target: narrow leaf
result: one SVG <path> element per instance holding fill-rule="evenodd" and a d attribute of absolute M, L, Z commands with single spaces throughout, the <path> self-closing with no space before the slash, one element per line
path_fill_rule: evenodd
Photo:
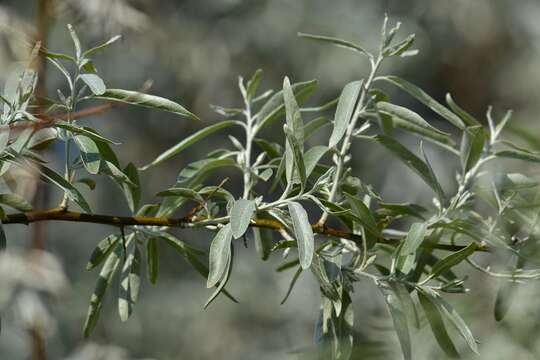
<path fill-rule="evenodd" d="M 307 213 L 300 203 L 294 202 L 289 202 L 288 205 L 289 213 L 291 217 L 296 240 L 297 240 L 301 268 L 306 269 L 310 267 L 313 258 L 314 248 L 314 237 L 312 229 L 308 219 Z"/>
<path fill-rule="evenodd" d="M 108 258 L 111 252 L 114 251 L 120 242 L 120 236 L 113 234 L 111 234 L 99 242 L 95 249 L 93 251 L 87 264 L 86 269 L 91 270 L 103 262 L 104 259 Z"/>
<path fill-rule="evenodd" d="M 117 101 L 127 103 L 169 112 L 177 114 L 181 116 L 187 117 L 193 120 L 200 120 L 197 116 L 187 110 L 179 104 L 170 100 L 158 96 L 150 95 L 134 91 L 118 89 L 107 89 L 104 93 L 95 97 L 97 98 L 112 101 Z"/>
<path fill-rule="evenodd" d="M 97 324 L 102 306 L 103 298 L 118 268 L 122 254 L 120 246 L 115 251 L 108 256 L 106 261 L 101 270 L 98 279 L 97 278 L 95 289 L 91 297 L 89 307 L 83 330 L 84 337 L 88 337 Z"/>
<path fill-rule="evenodd" d="M 326 42 L 334 45 L 340 47 L 357 52 L 369 58 L 373 57 L 368 52 L 359 45 L 348 41 L 333 37 L 317 35 L 310 34 L 304 33 L 299 32 L 297 36 L 308 39 L 322 42 Z"/>
<path fill-rule="evenodd" d="M 180 142 L 162 153 L 154 160 L 149 164 L 141 168 L 141 170 L 145 170 L 151 167 L 159 164 L 177 155 L 190 146 L 195 143 L 203 139 L 209 135 L 218 131 L 225 128 L 233 126 L 238 124 L 238 122 L 233 120 L 229 120 L 227 121 L 223 121 L 207 127 L 191 135 L 184 139 Z"/>
<path fill-rule="evenodd" d="M 226 270 L 227 264 L 230 260 L 231 252 L 232 230 L 230 224 L 227 224 L 218 231 L 213 240 L 210 247 L 209 258 L 209 272 L 207 282 L 207 288 L 211 288 L 217 284 L 223 276 Z"/>
<path fill-rule="evenodd" d="M 353 114 L 356 108 L 358 100 L 363 84 L 363 80 L 358 81 L 354 81 L 347 84 L 343 89 L 339 98 L 334 118 L 334 127 L 329 142 L 329 149 L 336 145 L 337 145 L 344 135 L 352 119 Z"/>
<path fill-rule="evenodd" d="M 256 210 L 255 203 L 253 200 L 240 199 L 240 200 L 235 201 L 230 213 L 230 221 L 233 238 L 237 239 L 243 236 L 247 229 Z"/>
<path fill-rule="evenodd" d="M 94 95 L 103 95 L 107 89 L 107 88 L 104 82 L 100 77 L 95 74 L 81 74 L 80 77 L 84 82 L 90 89 Z"/>
<path fill-rule="evenodd" d="M 387 81 L 393 84 L 411 95 L 455 126 L 463 130 L 465 126 L 462 120 L 458 116 L 453 113 L 447 108 L 438 102 L 422 90 L 415 85 L 396 76 L 387 76 L 379 78 L 382 80 Z"/>

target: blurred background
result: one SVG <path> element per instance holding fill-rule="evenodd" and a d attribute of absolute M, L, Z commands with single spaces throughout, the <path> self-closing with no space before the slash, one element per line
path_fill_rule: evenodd
<path fill-rule="evenodd" d="M 540 3 L 536 0 L 440 0 L 436 1 L 364 0 L 257 0 L 1 0 L 0 7 L 0 79 L 2 83 L 12 63 L 28 58 L 28 46 L 38 35 L 51 51 L 72 53 L 72 44 L 65 25 L 72 22 L 86 47 L 100 43 L 119 33 L 124 39 L 96 58 L 97 68 L 109 87 L 137 90 L 149 79 L 154 81 L 151 93 L 176 100 L 201 117 L 205 125 L 221 120 L 208 104 L 236 107 L 242 104 L 236 85 L 239 74 L 248 78 L 258 67 L 264 70 L 263 90 L 280 88 L 285 74 L 297 82 L 317 78 L 320 86 L 309 104 L 317 106 L 336 97 L 347 82 L 364 77 L 367 67 L 364 60 L 345 50 L 300 39 L 296 35 L 299 31 L 343 37 L 375 50 L 384 13 L 403 24 L 403 34 L 416 33 L 418 56 L 388 61 L 380 73 L 395 74 L 417 84 L 441 102 L 449 91 L 458 104 L 485 122 L 485 110 L 491 104 L 498 119 L 509 108 L 515 111 L 509 136 L 523 135 L 518 142 L 540 150 L 540 100 Z M 41 227 L 13 225 L 6 230 L 11 254 L 0 259 L 0 291 L 9 291 L 8 283 L 20 283 L 26 290 L 4 310 L 0 340 L 0 359 L 31 359 L 36 337 L 32 329 L 40 329 L 49 359 L 295 359 L 310 346 L 320 298 L 315 280 L 307 273 L 302 275 L 287 304 L 279 305 L 293 273 L 275 273 L 281 259 L 278 255 L 263 263 L 252 248 L 240 249 L 228 288 L 241 302 L 235 305 L 222 296 L 204 312 L 201 307 L 210 294 L 203 279 L 170 249 L 161 248 L 160 278 L 156 287 L 144 282 L 136 312 L 125 324 L 118 319 L 114 285 L 108 295 L 99 324 L 90 340 L 84 340 L 81 331 L 97 272 L 85 272 L 86 261 L 96 243 L 115 229 L 89 224 L 44 223 Z M 522 286 L 508 317 L 500 324 L 492 318 L 497 281 L 478 273 L 469 280 L 473 289 L 469 296 L 450 296 L 481 343 L 479 359 L 540 359 L 540 294 L 535 283 Z M 203 125 L 162 113 L 121 106 L 105 114 L 83 120 L 121 144 L 116 150 L 123 165 L 130 160 L 141 166 Z M 432 193 L 417 177 L 380 147 L 358 143 L 353 148 L 356 176 L 373 185 L 386 201 L 430 203 Z M 357 329 L 357 359 L 400 359 L 399 346 L 379 291 L 368 282 L 357 285 L 354 301 Z M 156 201 L 154 193 L 173 184 L 179 170 L 186 164 L 200 158 L 215 148 L 230 145 L 226 135 L 215 135 L 175 159 L 142 174 L 145 202 Z M 129 214 L 119 189 L 104 179 L 92 193 L 85 193 L 95 213 Z M 457 161 L 450 161 L 435 148 L 428 147 L 429 155 L 445 189 L 454 189 Z M 415 359 L 444 359 L 428 329 L 414 334 Z M 28 266 L 28 248 L 37 230 L 51 256 L 33 266 Z M 445 129 L 446 124 L 404 94 L 390 91 L 393 101 L 411 107 L 436 126 Z M 45 75 L 48 95 L 67 87 L 58 73 L 49 66 Z M 209 233 L 183 231 L 177 235 L 204 248 L 209 245 Z M 31 200 L 36 185 L 22 174 L 18 180 L 22 193 Z M 515 170 L 538 176 L 538 168 L 512 161 Z M 52 159 L 62 160 L 63 146 L 52 146 L 44 154 Z M 57 204 L 59 193 L 47 186 L 48 203 Z M 38 3 L 45 4 L 49 25 L 42 25 Z M 417 150 L 418 138 L 403 135 L 402 142 Z M 325 143 L 327 134 L 320 134 L 311 143 Z M 26 275 L 8 281 L 16 268 Z M 36 291 L 49 294 L 36 299 Z M 232 180 L 228 189 L 238 192 Z"/>

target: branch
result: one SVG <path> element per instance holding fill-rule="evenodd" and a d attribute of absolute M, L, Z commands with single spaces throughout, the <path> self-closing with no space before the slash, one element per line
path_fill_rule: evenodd
<path fill-rule="evenodd" d="M 183 228 L 193 228 L 208 225 L 207 221 L 199 222 L 190 220 L 185 217 L 179 218 L 138 216 L 121 216 L 83 213 L 71 211 L 61 208 L 51 208 L 51 209 L 5 215 L 2 221 L 3 225 L 14 224 L 26 224 L 43 221 L 63 221 L 83 223 L 92 223 L 116 226 L 120 227 L 127 226 L 159 226 Z M 312 224 L 313 232 L 322 235 L 329 237 L 342 238 L 353 241 L 358 244 L 362 244 L 362 237 L 356 234 L 319 224 Z M 258 219 L 251 222 L 250 226 L 278 231 L 284 228 L 280 222 L 270 219 Z M 454 252 L 465 248 L 465 246 L 448 244 L 426 244 L 423 246 L 435 249 Z M 380 237 L 377 241 L 381 244 L 396 246 L 400 243 L 400 239 L 389 239 Z M 479 245 L 477 251 L 486 252 L 492 251 L 487 245 Z"/>

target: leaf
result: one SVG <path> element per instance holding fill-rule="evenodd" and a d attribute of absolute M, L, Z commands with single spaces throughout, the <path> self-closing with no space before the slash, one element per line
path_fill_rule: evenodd
<path fill-rule="evenodd" d="M 67 25 L 67 26 L 75 48 L 76 52 L 77 59 L 80 59 L 81 57 L 81 46 L 80 41 L 72 25 L 70 24 Z"/>
<path fill-rule="evenodd" d="M 444 118 L 459 129 L 463 130 L 465 126 L 462 120 L 456 115 L 452 113 L 452 112 L 415 85 L 396 76 L 387 76 L 379 78 L 380 79 L 389 82 L 403 90 L 411 95 L 435 112 Z"/>
<path fill-rule="evenodd" d="M 107 89 L 106 85 L 105 84 L 101 78 L 95 74 L 81 74 L 80 77 L 84 82 L 90 89 L 94 95 L 103 95 Z"/>
<path fill-rule="evenodd" d="M 439 294 L 432 290 L 428 288 L 422 288 L 423 293 L 429 297 L 436 306 L 438 306 L 442 313 L 450 322 L 461 335 L 468 345 L 471 350 L 478 355 L 478 349 L 476 341 L 467 325 L 461 317 L 450 304 L 443 299 Z"/>
<path fill-rule="evenodd" d="M 290 295 L 295 285 L 303 270 L 302 267 L 299 267 L 293 276 L 290 283 L 287 291 L 284 297 L 280 303 L 282 305 L 286 302 Z"/>
<path fill-rule="evenodd" d="M 302 150 L 297 140 L 287 126 L 288 125 L 284 125 L 284 131 L 287 139 L 286 148 L 285 158 L 286 162 L 286 176 L 288 182 L 297 183 L 299 182 L 303 188 L 305 185 L 307 177 L 306 176 L 306 170 L 304 162 Z"/>
<path fill-rule="evenodd" d="M 106 42 L 100 45 L 90 49 L 83 52 L 82 57 L 85 58 L 95 54 L 96 53 L 102 50 L 121 39 L 122 35 L 116 35 L 110 39 Z"/>
<path fill-rule="evenodd" d="M 91 212 L 89 205 L 81 194 L 72 184 L 67 181 L 60 175 L 49 168 L 43 165 L 36 169 L 40 172 L 40 173 L 43 180 L 47 182 L 52 183 L 56 185 L 62 189 L 67 195 L 69 199 L 73 201 L 81 207 L 85 211 L 89 213 Z"/>
<path fill-rule="evenodd" d="M 455 113 L 469 126 L 473 126 L 482 125 L 475 118 L 456 104 L 449 93 L 447 93 L 446 96 L 446 101 L 451 110 Z"/>
<path fill-rule="evenodd" d="M 352 117 L 357 105 L 358 100 L 363 84 L 363 80 L 358 81 L 354 81 L 347 84 L 343 89 L 339 98 L 334 118 L 334 127 L 330 138 L 328 147 L 331 148 L 338 144 L 339 142 L 345 134 L 349 125 L 352 120 Z"/>
<path fill-rule="evenodd" d="M 139 293 L 141 280 L 141 254 L 133 234 L 131 240 L 127 239 L 128 247 L 120 280 L 119 288 L 118 307 L 120 318 L 123 322 L 127 321 L 133 310 L 133 308 L 137 301 Z"/>
<path fill-rule="evenodd" d="M 145 170 L 151 167 L 159 164 L 167 160 L 180 153 L 187 148 L 193 144 L 203 139 L 209 135 L 218 131 L 224 128 L 230 127 L 234 125 L 238 125 L 238 122 L 234 120 L 229 120 L 227 121 L 223 121 L 207 127 L 191 135 L 162 153 L 154 160 L 149 164 L 141 168 L 141 170 Z"/>
<path fill-rule="evenodd" d="M 438 262 L 433 266 L 432 271 L 428 278 L 429 279 L 435 278 L 447 271 L 464 260 L 475 252 L 478 246 L 476 243 L 472 243 L 464 248 L 444 258 Z"/>
<path fill-rule="evenodd" d="M 531 152 L 524 149 L 510 149 L 506 150 L 498 151 L 494 154 L 498 157 L 517 159 L 533 162 L 538 163 L 540 163 L 540 154 L 535 152 Z"/>
<path fill-rule="evenodd" d="M 107 258 L 116 248 L 120 242 L 120 236 L 113 234 L 111 234 L 99 242 L 95 249 L 94 249 L 86 266 L 86 270 L 91 270 L 103 262 L 103 260 Z"/>
<path fill-rule="evenodd" d="M 327 117 L 321 116 L 310 121 L 304 125 L 304 140 L 306 140 L 310 138 L 317 130 L 329 124 L 330 124 L 329 120 Z"/>
<path fill-rule="evenodd" d="M 291 217 L 295 236 L 298 244 L 298 249 L 301 268 L 306 269 L 310 267 L 313 258 L 314 248 L 314 237 L 312 229 L 308 219 L 307 213 L 300 203 L 294 202 L 288 202 L 289 213 Z"/>
<path fill-rule="evenodd" d="M 451 358 L 459 358 L 459 354 L 456 349 L 447 331 L 441 314 L 437 306 L 429 295 L 419 289 L 418 296 L 421 305 L 435 337 L 442 350 Z"/>
<path fill-rule="evenodd" d="M 22 197 L 16 194 L 10 193 L 6 193 L 4 194 L 0 194 L 0 203 L 9 206 L 22 212 L 28 212 L 32 210 L 32 205 Z"/>
<path fill-rule="evenodd" d="M 213 240 L 210 247 L 209 258 L 209 272 L 207 282 L 207 288 L 211 288 L 217 284 L 223 276 L 226 270 L 227 265 L 230 260 L 231 252 L 232 233 L 231 224 L 227 224 L 218 231 Z"/>
<path fill-rule="evenodd" d="M 81 127 L 70 123 L 59 121 L 54 123 L 54 126 L 60 128 L 67 130 L 75 134 L 79 135 L 83 135 L 95 141 L 107 143 L 117 145 L 121 144 L 116 142 L 115 142 L 100 135 L 94 130 L 86 127 Z"/>
<path fill-rule="evenodd" d="M 263 72 L 262 69 L 257 69 L 247 84 L 246 93 L 248 99 L 252 99 L 255 96 L 261 81 Z"/>
<path fill-rule="evenodd" d="M 401 347 L 403 355 L 404 360 L 411 360 L 412 358 L 411 342 L 409 330 L 407 323 L 407 318 L 402 305 L 399 301 L 399 298 L 394 294 L 390 293 L 390 294 L 385 295 L 385 300 L 388 306 L 389 311 L 393 320 L 394 328 L 397 334 Z"/>
<path fill-rule="evenodd" d="M 378 102 L 376 105 L 379 112 L 392 117 L 393 124 L 406 130 L 413 132 L 442 143 L 450 145 L 453 143 L 448 134 L 441 131 L 432 126 L 416 113 L 406 108 L 386 102 Z"/>
<path fill-rule="evenodd" d="M 305 152 L 303 156 L 304 164 L 305 166 L 306 178 L 310 178 L 309 177 L 319 162 L 322 157 L 328 152 L 328 148 L 326 146 L 318 145 L 319 146 L 314 146 Z"/>
<path fill-rule="evenodd" d="M 359 199 L 348 193 L 344 193 L 351 208 L 352 212 L 360 222 L 367 232 L 368 232 L 373 236 L 377 238 L 380 237 L 380 232 L 377 226 L 377 223 L 368 207 Z"/>
<path fill-rule="evenodd" d="M 91 174 L 95 175 L 99 173 L 101 166 L 102 161 L 98 146 L 94 140 L 86 136 L 78 135 L 73 138 L 79 149 L 81 153 L 81 159 L 86 170 Z"/>
<path fill-rule="evenodd" d="M 126 167 L 123 172 L 128 178 L 132 184 L 125 182 L 122 183 L 123 192 L 126 199 L 129 207 L 133 214 L 135 212 L 139 205 L 141 194 L 140 180 L 136 166 L 130 162 Z"/>
<path fill-rule="evenodd" d="M 465 130 L 463 134 L 461 146 L 460 155 L 462 166 L 465 172 L 469 171 L 471 169 L 476 165 L 480 158 L 483 150 L 485 139 L 485 133 L 483 128 L 480 124 L 479 126 L 470 127 Z"/>
<path fill-rule="evenodd" d="M 257 118 L 258 130 L 262 129 L 272 123 L 276 119 L 284 114 L 285 108 L 283 90 L 276 93 L 265 103 L 257 114 Z M 293 84 L 291 87 L 298 104 L 302 104 L 305 100 L 311 96 L 317 85 L 317 80 L 310 80 L 312 81 L 301 82 Z"/>
<path fill-rule="evenodd" d="M 407 51 L 413 44 L 415 39 L 415 35 L 411 33 L 407 38 L 396 44 L 392 46 L 387 47 L 384 51 L 384 56 L 392 57 L 393 56 L 404 56 L 404 55 Z"/>
<path fill-rule="evenodd" d="M 427 223 L 424 222 L 420 223 L 416 223 L 412 224 L 402 245 L 399 253 L 398 268 L 402 273 L 407 274 L 411 271 L 414 264 L 414 260 L 416 257 L 416 252 L 424 240 L 427 233 Z"/>
<path fill-rule="evenodd" d="M 402 162 L 415 172 L 438 194 L 444 193 L 438 181 L 434 176 L 427 164 L 394 139 L 384 135 L 378 135 L 373 138 L 383 145 L 395 155 L 402 160 Z"/>
<path fill-rule="evenodd" d="M 97 98 L 112 101 L 116 101 L 150 108 L 169 112 L 177 114 L 181 116 L 189 118 L 193 120 L 200 120 L 197 116 L 187 110 L 179 104 L 170 100 L 156 96 L 133 91 L 118 89 L 107 89 L 104 93 L 95 97 Z"/>
<path fill-rule="evenodd" d="M 117 249 L 108 256 L 106 261 L 101 270 L 98 279 L 97 278 L 95 289 L 91 297 L 88 311 L 83 330 L 84 337 L 88 337 L 96 326 L 100 313 L 104 296 L 108 288 L 112 281 L 114 275 L 117 271 L 121 256 L 121 248 L 117 246 Z"/>
<path fill-rule="evenodd" d="M 247 230 L 254 214 L 256 209 L 255 203 L 253 200 L 241 199 L 236 201 L 235 201 L 230 214 L 230 222 L 231 226 L 232 234 L 235 239 L 242 237 Z"/>
<path fill-rule="evenodd" d="M 205 303 L 203 308 L 206 309 L 213 301 L 222 291 L 226 292 L 224 288 L 229 279 L 232 268 L 232 264 L 234 255 L 234 248 L 231 244 L 230 249 L 231 252 L 227 260 L 225 268 L 223 273 L 223 277 L 219 281 L 214 292 Z M 234 298 L 231 299 L 236 302 Z"/>
<path fill-rule="evenodd" d="M 159 272 L 159 259 L 157 243 L 157 238 L 149 238 L 146 243 L 146 262 L 148 273 L 148 278 L 152 284 L 156 284 Z"/>
<path fill-rule="evenodd" d="M 369 58 L 373 57 L 368 52 L 359 45 L 348 41 L 333 37 L 317 35 L 310 34 L 298 32 L 298 36 L 304 38 L 317 41 L 330 43 L 336 46 L 340 47 L 357 52 Z"/>
<path fill-rule="evenodd" d="M 267 230 L 256 227 L 253 227 L 253 231 L 255 246 L 257 252 L 262 260 L 265 261 L 269 258 L 272 248 L 273 243 L 272 242 L 272 237 L 271 233 Z"/>

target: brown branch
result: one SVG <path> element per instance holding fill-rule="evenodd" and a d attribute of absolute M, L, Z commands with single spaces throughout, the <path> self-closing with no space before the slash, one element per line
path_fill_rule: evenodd
<path fill-rule="evenodd" d="M 198 222 L 189 220 L 185 217 L 179 218 L 138 216 L 120 216 L 83 213 L 65 210 L 64 208 L 53 208 L 51 209 L 6 215 L 1 222 L 4 224 L 26 224 L 43 221 L 62 221 L 84 223 L 92 223 L 116 226 L 119 227 L 140 225 L 138 226 L 159 226 L 183 228 L 188 228 L 197 227 Z M 314 233 L 330 237 L 343 238 L 353 241 L 359 245 L 362 241 L 362 236 L 323 225 L 313 224 L 312 227 Z M 250 226 L 278 231 L 283 229 L 283 225 L 278 221 L 270 219 L 257 219 L 252 222 Z M 449 251 L 459 251 L 466 246 L 447 244 L 427 244 L 426 246 L 435 249 Z M 400 239 L 389 239 L 380 237 L 377 241 L 381 244 L 396 246 L 400 243 Z M 479 245 L 477 251 L 488 252 L 492 250 L 486 245 Z"/>

